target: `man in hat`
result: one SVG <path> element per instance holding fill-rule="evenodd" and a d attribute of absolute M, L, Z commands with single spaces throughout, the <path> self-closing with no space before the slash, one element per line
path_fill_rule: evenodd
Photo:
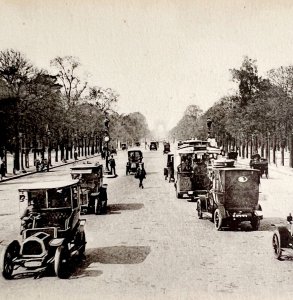
<path fill-rule="evenodd" d="M 116 176 L 116 163 L 114 158 L 112 154 L 111 157 L 109 161 L 110 166 L 111 170 L 111 174 Z"/>
<path fill-rule="evenodd" d="M 135 177 L 139 179 L 139 188 L 143 188 L 142 189 L 144 188 L 143 183 L 143 181 L 146 177 L 146 172 L 144 168 L 144 164 L 143 163 L 139 163 L 138 169 L 137 170 L 136 175 Z"/>

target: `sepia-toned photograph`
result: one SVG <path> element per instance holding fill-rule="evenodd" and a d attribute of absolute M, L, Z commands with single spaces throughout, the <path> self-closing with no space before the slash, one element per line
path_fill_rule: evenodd
<path fill-rule="evenodd" d="M 75 299 L 124 300 L 194 300 L 291 299 L 293 295 L 293 174 L 293 1 L 287 0 L 0 0 L 0 298 L 11 300 Z"/>

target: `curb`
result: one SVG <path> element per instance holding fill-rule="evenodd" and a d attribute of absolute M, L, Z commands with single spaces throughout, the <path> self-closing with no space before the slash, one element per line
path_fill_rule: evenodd
<path fill-rule="evenodd" d="M 28 171 L 25 173 L 17 174 L 17 175 L 7 178 L 2 179 L 0 182 L 0 184 L 5 182 L 20 178 L 30 175 L 38 173 L 37 171 Z M 83 161 L 100 156 L 100 154 L 98 154 L 96 155 L 74 161 L 63 163 L 59 165 L 50 167 L 49 170 L 53 169 L 67 165 L 73 164 L 80 161 Z"/>

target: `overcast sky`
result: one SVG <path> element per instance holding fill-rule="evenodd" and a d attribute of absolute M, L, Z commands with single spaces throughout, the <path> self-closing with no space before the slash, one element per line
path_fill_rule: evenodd
<path fill-rule="evenodd" d="M 272 68 L 293 63 L 293 1 L 285 1 L 255 0 L 251 1 L 223 0 L 180 0 L 176 1 L 128 0 L 83 0 L 77 1 L 49 0 L 0 0 L 0 49 L 13 48 L 22 52 L 38 67 L 49 69 L 49 61 L 57 56 L 73 55 L 80 59 L 84 71 L 90 74 L 90 84 L 114 89 L 121 95 L 117 108 L 120 113 L 139 111 L 145 115 L 151 128 L 160 122 L 164 123 L 168 129 L 175 126 L 188 104 L 197 104 L 204 110 L 208 109 L 212 104 L 223 96 L 232 93 L 235 86 L 231 81 L 229 68 L 239 68 L 245 54 L 257 61 L 261 75 Z"/>

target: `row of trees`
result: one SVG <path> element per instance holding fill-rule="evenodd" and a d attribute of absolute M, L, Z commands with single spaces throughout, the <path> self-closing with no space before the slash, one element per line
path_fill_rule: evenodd
<path fill-rule="evenodd" d="M 0 52 L 0 153 L 2 160 L 5 156 L 5 152 L 9 151 L 15 155 L 15 170 L 19 170 L 21 162 L 19 155 L 23 153 L 27 156 L 30 150 L 50 150 L 60 151 L 60 159 L 68 159 L 68 155 L 72 154 L 72 148 L 91 146 L 93 152 L 103 147 L 103 136 L 109 135 L 114 146 L 116 140 L 132 142 L 147 136 L 149 132 L 147 123 L 144 116 L 139 113 L 133 113 L 126 115 L 120 114 L 115 111 L 115 105 L 119 99 L 118 93 L 111 88 L 104 88 L 96 86 L 90 86 L 86 80 L 82 80 L 80 75 L 81 65 L 78 59 L 72 56 L 58 57 L 51 60 L 52 73 L 34 66 L 24 55 L 17 51 L 11 49 Z M 105 117 L 110 120 L 109 132 L 105 132 L 104 123 Z M 55 159 L 58 160 L 58 154 Z"/>
<path fill-rule="evenodd" d="M 209 118 L 212 122 L 213 133 L 219 142 L 228 149 L 230 147 L 238 147 L 241 152 L 248 157 L 248 149 L 251 152 L 260 150 L 262 155 L 269 155 L 269 149 L 273 148 L 273 150 L 280 149 L 282 153 L 282 162 L 284 165 L 284 148 L 291 147 L 293 130 L 293 66 L 281 67 L 268 71 L 266 77 L 261 77 L 258 73 L 257 62 L 245 56 L 239 69 L 230 69 L 232 79 L 237 85 L 237 91 L 232 95 L 226 96 L 220 99 L 210 108 L 205 113 L 201 113 L 191 124 L 191 128 L 196 127 L 193 134 L 188 137 L 195 136 L 201 138 L 206 138 L 207 132 L 206 122 Z M 186 114 L 171 132 L 177 138 L 186 138 L 186 136 L 180 136 L 180 132 L 185 132 L 189 134 L 184 123 L 187 117 Z"/>

